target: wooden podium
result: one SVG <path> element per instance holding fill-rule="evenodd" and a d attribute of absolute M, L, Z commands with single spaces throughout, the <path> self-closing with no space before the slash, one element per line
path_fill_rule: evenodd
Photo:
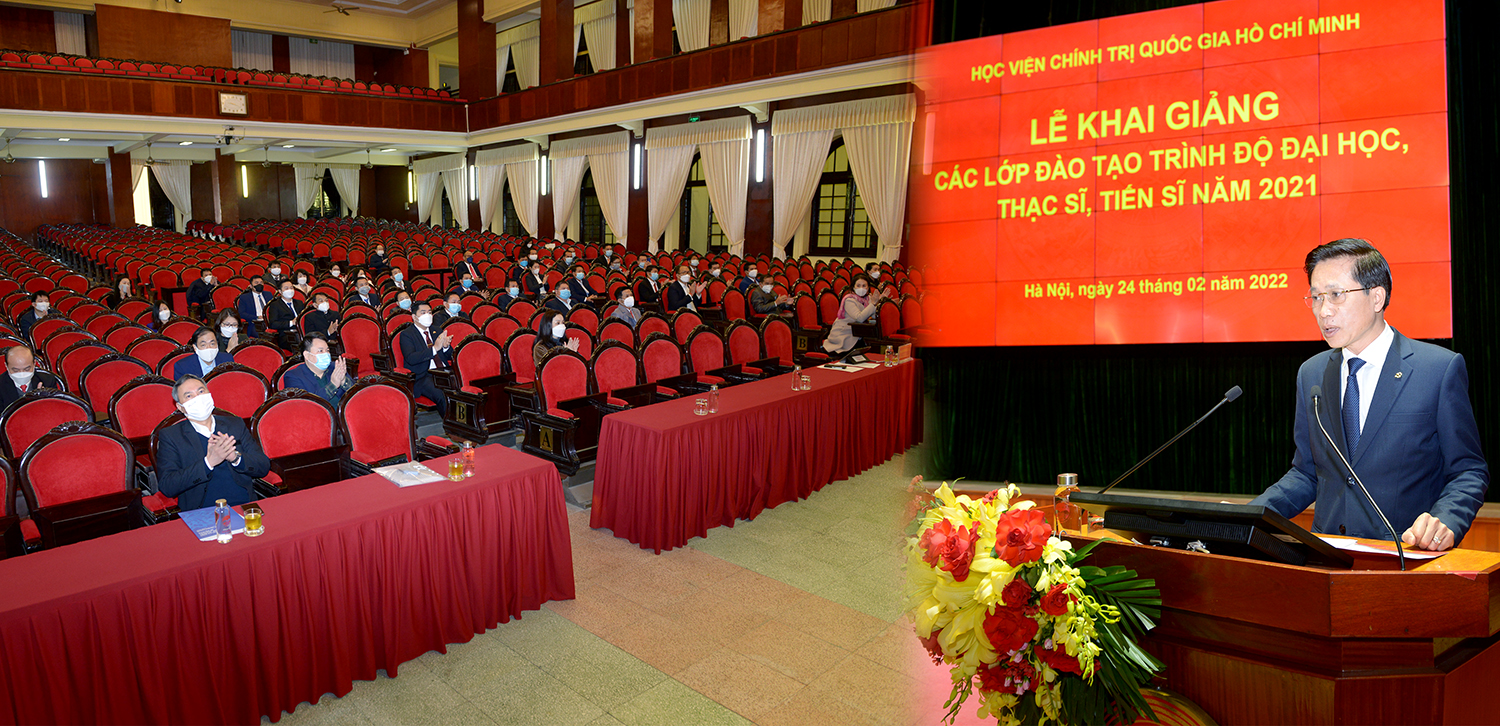
<path fill-rule="evenodd" d="M 1157 582 L 1164 604 L 1159 624 L 1142 644 L 1166 664 L 1167 687 L 1194 701 L 1221 724 L 1500 724 L 1500 553 L 1457 550 L 1434 560 L 1408 561 L 1409 572 L 1398 571 L 1394 557 L 1356 554 L 1354 570 L 1333 570 L 1285 565 L 1140 545 L 1111 539 L 1095 548 L 1087 563 L 1094 566 L 1124 565 Z M 1071 536 L 1078 547 L 1097 535 Z"/>

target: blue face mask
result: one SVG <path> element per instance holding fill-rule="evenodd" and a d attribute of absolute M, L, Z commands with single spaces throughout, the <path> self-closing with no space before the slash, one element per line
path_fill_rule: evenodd
<path fill-rule="evenodd" d="M 585 277 L 585 273 L 581 272 L 576 272 L 575 275 L 575 279 L 579 280 L 583 280 Z"/>
<path fill-rule="evenodd" d="M 563 300 L 568 300 L 570 297 L 570 290 L 566 288 L 563 288 L 558 291 L 558 297 Z"/>
<path fill-rule="evenodd" d="M 650 280 L 654 282 L 659 279 L 659 273 L 655 272 L 651 272 L 649 275 Z"/>
<path fill-rule="evenodd" d="M 461 286 L 465 289 L 470 289 L 472 286 L 472 280 L 461 280 Z"/>
<path fill-rule="evenodd" d="M 328 352 L 315 354 L 314 365 L 320 370 L 327 370 L 331 364 L 331 354 Z"/>
<path fill-rule="evenodd" d="M 402 273 L 398 271 L 398 272 L 393 273 L 393 280 L 396 282 L 400 282 L 404 279 Z"/>
<path fill-rule="evenodd" d="M 529 266 L 529 260 L 520 260 L 518 264 L 523 270 Z"/>
<path fill-rule="evenodd" d="M 458 315 L 461 311 L 461 303 L 450 303 L 446 306 L 450 315 Z"/>
<path fill-rule="evenodd" d="M 398 307 L 403 310 L 411 310 L 411 299 L 402 299 L 397 302 Z"/>
<path fill-rule="evenodd" d="M 564 259 L 565 264 L 570 264 L 573 262 L 574 258 L 573 256 L 566 256 Z"/>
<path fill-rule="evenodd" d="M 515 297 L 519 296 L 519 288 L 511 287 L 507 291 L 510 296 Z"/>

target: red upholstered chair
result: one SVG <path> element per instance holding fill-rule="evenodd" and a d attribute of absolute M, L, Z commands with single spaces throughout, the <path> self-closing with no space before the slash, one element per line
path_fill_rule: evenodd
<path fill-rule="evenodd" d="M 79 380 L 84 368 L 94 361 L 115 351 L 107 346 L 91 339 L 83 339 L 69 346 L 54 358 L 53 372 L 64 381 L 67 390 L 77 393 L 83 393 Z"/>
<path fill-rule="evenodd" d="M 484 326 L 484 336 L 497 344 L 503 343 L 517 330 L 521 327 L 519 322 L 507 315 L 502 314 L 492 317 Z"/>
<path fill-rule="evenodd" d="M 127 321 L 116 325 L 105 333 L 101 338 L 106 345 L 118 351 L 125 351 L 137 340 L 150 334 L 149 330 L 142 326 Z"/>
<path fill-rule="evenodd" d="M 731 288 L 725 292 L 722 304 L 726 320 L 746 320 L 749 307 L 745 295 L 737 289 Z"/>
<path fill-rule="evenodd" d="M 511 428 L 514 424 L 506 387 L 514 383 L 515 375 L 505 371 L 505 357 L 499 344 L 487 337 L 473 336 L 455 347 L 456 389 L 446 391 L 447 407 L 443 417 L 444 431 L 451 437 L 482 444 L 491 436 Z"/>
<path fill-rule="evenodd" d="M 254 341 L 237 347 L 232 352 L 236 363 L 246 366 L 260 373 L 269 381 L 273 381 L 276 372 L 286 360 L 280 349 L 268 343 L 260 341 Z"/>
<path fill-rule="evenodd" d="M 169 355 L 163 359 L 158 365 L 157 372 L 160 375 L 171 378 L 176 364 L 179 361 L 188 358 L 195 357 L 194 348 L 190 345 L 180 345 L 171 351 Z"/>
<path fill-rule="evenodd" d="M 583 463 L 594 459 L 597 452 L 599 431 L 602 415 L 599 406 L 605 402 L 606 394 L 589 394 L 589 365 L 582 356 L 565 348 L 555 348 L 544 357 L 538 371 L 539 411 L 521 413 L 524 429 L 522 450 L 551 461 L 565 475 L 575 474 Z"/>
<path fill-rule="evenodd" d="M 162 331 L 163 335 L 182 344 L 188 344 L 194 334 L 201 325 L 196 321 L 184 319 L 179 319 L 168 324 Z"/>
<path fill-rule="evenodd" d="M 75 421 L 90 422 L 94 413 L 86 401 L 71 394 L 43 389 L 30 391 L 0 412 L 0 442 L 6 458 L 16 463 L 30 445 L 53 428 L 65 422 Z"/>
<path fill-rule="evenodd" d="M 339 407 L 340 428 L 349 447 L 348 476 L 359 476 L 369 473 L 375 468 L 389 464 L 431 458 L 455 451 L 457 447 L 441 437 L 430 437 L 418 443 L 415 422 L 416 406 L 409 391 L 378 376 L 368 376 L 359 380 L 346 393 Z"/>
<path fill-rule="evenodd" d="M 348 372 L 354 376 L 376 373 L 373 356 L 381 352 L 386 345 L 381 327 L 373 318 L 360 315 L 352 315 L 344 320 L 338 328 L 345 358 L 350 359 Z"/>
<path fill-rule="evenodd" d="M 286 390 L 285 379 L 286 374 L 292 369 L 304 363 L 304 359 L 298 355 L 294 355 L 285 360 L 274 372 L 268 379 L 274 391 L 279 391 Z"/>
<path fill-rule="evenodd" d="M 177 411 L 172 396 L 172 382 L 165 378 L 148 374 L 132 379 L 114 393 L 109 402 L 108 413 L 112 428 L 120 432 L 132 444 L 137 466 L 137 485 L 144 493 L 141 499 L 143 515 L 148 523 L 167 521 L 178 514 L 177 499 L 149 491 L 147 474 L 154 469 L 153 432 Z"/>
<path fill-rule="evenodd" d="M 592 335 L 597 334 L 599 327 L 599 315 L 593 310 L 584 306 L 577 306 L 566 317 L 566 321 L 569 323 L 577 324 Z M 589 354 L 583 354 L 587 358 Z"/>
<path fill-rule="evenodd" d="M 511 372 L 515 378 L 514 383 L 506 388 L 511 398 L 512 412 L 537 411 L 539 404 L 535 384 L 536 373 L 533 349 L 536 339 L 536 333 L 529 329 L 522 328 L 512 333 L 503 347 Z"/>
<path fill-rule="evenodd" d="M 226 410 L 248 422 L 269 396 L 270 385 L 265 377 L 253 368 L 237 363 L 228 363 L 218 365 L 204 377 L 204 381 L 215 402 L 216 407 Z"/>
<path fill-rule="evenodd" d="M 157 334 L 149 334 L 136 339 L 124 350 L 125 354 L 140 360 L 158 371 L 162 362 L 173 354 L 180 344 L 173 340 Z"/>
<path fill-rule="evenodd" d="M 657 400 L 676 397 L 676 392 L 670 389 L 664 389 L 664 394 L 658 398 L 656 385 L 642 382 L 639 361 L 633 347 L 616 340 L 601 341 L 590 364 L 591 385 L 593 390 L 607 395 L 604 404 L 605 411 L 622 410 L 634 406 L 647 405 Z"/>
<path fill-rule="evenodd" d="M 680 343 L 686 344 L 690 333 L 703 323 L 702 317 L 693 311 L 684 309 L 672 314 L 671 323 L 675 339 Z"/>
<path fill-rule="evenodd" d="M 637 326 L 636 334 L 639 341 L 643 341 L 653 334 L 672 335 L 673 328 L 662 315 L 654 313 L 645 313 Z"/>
<path fill-rule="evenodd" d="M 840 297 L 830 290 L 819 294 L 816 304 L 817 315 L 815 319 L 805 313 L 804 308 L 808 305 L 800 295 L 796 301 L 796 308 L 798 324 L 805 329 L 820 327 L 826 328 L 831 326 L 837 317 L 840 303 Z"/>
<path fill-rule="evenodd" d="M 264 403 L 252 417 L 250 429 L 271 462 L 271 471 L 255 485 L 263 497 L 314 487 L 340 480 L 345 472 L 348 446 L 342 442 L 337 413 L 331 405 L 316 395 L 296 389 L 278 392 Z"/>
<path fill-rule="evenodd" d="M 129 320 L 112 311 L 104 310 L 99 310 L 88 318 L 82 327 L 97 339 L 103 340 L 109 331 L 122 324 L 130 324 Z"/>
<path fill-rule="evenodd" d="M 668 395 L 668 390 L 674 395 L 708 390 L 709 384 L 698 384 L 697 375 L 686 370 L 685 362 L 686 358 L 682 347 L 671 335 L 653 334 L 646 337 L 641 346 L 640 352 L 641 368 L 644 382 L 656 385 L 658 396 Z"/>
<path fill-rule="evenodd" d="M 599 340 L 601 344 L 611 340 L 623 343 L 633 349 L 636 343 L 635 330 L 628 324 L 619 320 L 609 320 L 604 323 L 599 332 Z"/>
<path fill-rule="evenodd" d="M 536 312 L 536 305 L 528 301 L 522 300 L 515 301 L 507 308 L 506 313 L 518 322 L 529 320 L 532 315 Z"/>
<path fill-rule="evenodd" d="M 473 307 L 469 313 L 470 319 L 474 322 L 476 326 L 483 327 L 491 320 L 501 314 L 500 308 L 492 303 L 482 302 Z"/>
<path fill-rule="evenodd" d="M 43 435 L 27 448 L 21 459 L 18 472 L 23 494 L 30 509 L 30 518 L 37 524 L 42 548 L 55 547 L 131 529 L 140 524 L 139 495 L 134 486 L 135 457 L 130 443 L 118 432 L 90 423 L 72 422 L 63 424 Z"/>
<path fill-rule="evenodd" d="M 56 356 L 69 346 L 81 340 L 93 340 L 93 336 L 70 320 L 60 317 L 56 319 L 47 319 L 32 326 L 30 338 L 37 343 L 36 348 L 47 360 L 55 362 Z"/>
<path fill-rule="evenodd" d="M 78 392 L 84 396 L 96 413 L 107 413 L 112 399 L 117 391 L 138 377 L 151 375 L 152 371 L 145 363 L 134 358 L 119 353 L 109 353 L 92 361 L 84 368 L 79 376 Z"/>
<path fill-rule="evenodd" d="M 753 374 L 740 371 L 737 367 L 732 368 L 728 367 L 728 348 L 724 338 L 714 327 L 707 325 L 701 325 L 690 334 L 686 348 L 691 369 L 696 373 L 698 382 L 705 385 L 717 385 L 722 387 L 729 383 L 741 382 L 759 378 L 758 372 Z"/>
<path fill-rule="evenodd" d="M 571 340 L 576 338 L 579 342 L 578 354 L 586 359 L 591 357 L 595 346 L 595 342 L 593 334 L 583 326 L 568 321 L 565 326 L 565 337 Z"/>
<path fill-rule="evenodd" d="M 21 555 L 26 552 L 26 539 L 39 539 L 36 533 L 35 523 L 28 519 L 23 521 L 18 515 L 15 505 L 19 487 L 15 471 L 8 461 L 0 459 L 0 490 L 0 530 L 0 559 Z"/>
<path fill-rule="evenodd" d="M 461 316 L 450 319 L 443 327 L 441 331 L 451 334 L 452 345 L 457 346 L 472 336 L 478 335 L 479 331 L 470 319 Z"/>

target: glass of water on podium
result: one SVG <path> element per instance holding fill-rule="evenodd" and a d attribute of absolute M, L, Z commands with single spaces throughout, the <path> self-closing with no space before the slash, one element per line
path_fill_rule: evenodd
<path fill-rule="evenodd" d="M 1071 494 L 1081 491 L 1078 484 L 1078 475 L 1074 473 L 1065 473 L 1057 475 L 1057 486 L 1055 490 L 1052 521 L 1054 532 L 1071 532 L 1085 534 L 1095 531 L 1102 522 L 1102 518 L 1090 515 L 1086 510 L 1070 501 Z"/>

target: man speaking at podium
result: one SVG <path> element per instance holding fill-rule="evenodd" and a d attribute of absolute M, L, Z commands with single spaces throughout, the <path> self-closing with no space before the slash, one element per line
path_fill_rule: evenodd
<path fill-rule="evenodd" d="M 1428 550 L 1448 550 L 1461 542 L 1485 496 L 1488 472 L 1468 394 L 1467 372 L 1463 357 L 1445 349 L 1405 337 L 1383 320 L 1391 299 L 1391 273 L 1385 258 L 1364 239 L 1342 239 L 1315 247 L 1304 261 L 1310 288 L 1306 300 L 1330 349 L 1303 363 L 1297 378 L 1296 450 L 1290 471 L 1251 503 L 1265 505 L 1290 519 L 1316 501 L 1313 532 L 1389 540 L 1390 534 L 1313 418 L 1313 391 L 1321 389 L 1317 405 L 1325 427 L 1406 545 Z"/>

